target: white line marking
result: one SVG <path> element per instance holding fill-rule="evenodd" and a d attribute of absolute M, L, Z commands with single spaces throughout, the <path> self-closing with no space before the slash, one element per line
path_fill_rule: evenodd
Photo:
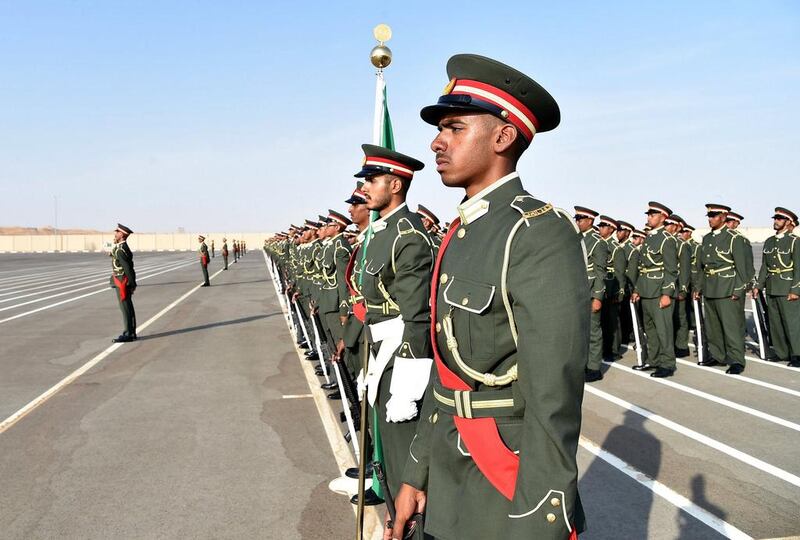
<path fill-rule="evenodd" d="M 45 306 L 40 307 L 35 309 L 2 319 L 0 319 L 0 324 L 33 314 L 59 306 L 68 303 L 98 294 L 111 290 L 111 287 L 105 287 L 105 288 L 94 291 Z M 184 265 L 162 271 L 140 278 L 137 277 L 137 282 L 146 280 L 152 277 L 176 270 L 194 263 L 189 262 Z"/>
<path fill-rule="evenodd" d="M 658 481 L 651 478 L 621 459 L 602 448 L 582 435 L 579 442 L 580 446 L 643 486 L 722 535 L 735 540 L 749 540 L 753 538 L 737 528 L 698 506 L 685 497 L 679 494 Z"/>
<path fill-rule="evenodd" d="M 696 396 L 716 403 L 745 413 L 781 426 L 800 432 L 800 425 L 795 423 L 769 414 L 735 402 L 662 378 L 654 378 L 645 373 L 633 370 L 625 366 L 614 363 L 606 362 L 603 363 L 633 376 L 642 377 L 649 381 L 664 385 Z"/>
<path fill-rule="evenodd" d="M 282 395 L 282 399 L 298 399 L 307 398 L 311 398 L 314 396 L 311 394 L 292 394 L 288 395 Z"/>
<path fill-rule="evenodd" d="M 800 477 L 763 461 L 757 458 L 714 439 L 638 406 L 591 386 L 587 385 L 584 390 L 654 422 L 694 440 L 715 450 L 720 451 L 735 459 L 794 485 L 800 488 Z"/>
<path fill-rule="evenodd" d="M 123 345 L 123 343 L 115 343 L 110 346 L 73 372 L 0 423 L 0 435 L 7 430 L 31 412 L 46 402 L 60 391 L 100 362 Z M 176 306 L 201 287 L 203 283 L 199 283 L 176 300 L 157 313 L 137 328 L 137 335 Z M 209 278 L 212 279 L 222 272 L 221 268 Z"/>
<path fill-rule="evenodd" d="M 311 362 L 303 361 L 302 351 L 295 344 L 295 348 L 303 372 L 312 395 L 338 468 L 344 474 L 345 469 L 356 466 L 354 458 L 338 427 L 338 419 L 334 414 L 324 393 L 319 387 L 319 381 L 312 370 Z M 383 524 L 374 507 L 366 507 L 364 515 L 364 538 L 376 540 L 382 538 Z M 268 276 L 272 279 L 266 254 L 262 251 Z M 283 306 L 279 303 L 281 309 L 284 313 L 284 317 L 289 317 Z M 358 512 L 356 505 L 352 505 L 354 513 Z M 289 331 L 289 338 L 292 344 L 294 342 Z"/>
<path fill-rule="evenodd" d="M 780 392 L 800 398 L 800 391 L 795 390 L 756 379 L 740 375 L 734 376 L 729 376 L 723 371 L 706 366 L 701 366 L 694 362 L 681 359 L 676 359 L 677 363 L 701 370 L 717 375 L 724 376 L 729 380 L 752 384 Z M 626 345 L 622 345 L 630 350 L 632 346 Z"/>

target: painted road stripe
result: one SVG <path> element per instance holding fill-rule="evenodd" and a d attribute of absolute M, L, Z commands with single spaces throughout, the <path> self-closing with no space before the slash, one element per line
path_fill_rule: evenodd
<path fill-rule="evenodd" d="M 77 292 L 93 288 L 97 286 L 97 284 L 88 285 L 43 297 L 0 308 L 0 312 L 9 310 L 44 301 L 63 296 Z M 181 267 L 192 263 L 185 263 L 178 265 L 180 263 L 172 263 L 170 264 L 161 266 L 157 269 L 165 269 L 175 267 Z M 101 290 L 105 290 L 111 287 L 107 286 Z"/>
<path fill-rule="evenodd" d="M 720 397 L 708 393 L 691 387 L 662 378 L 655 378 L 651 377 L 646 373 L 633 370 L 628 367 L 614 363 L 604 362 L 603 363 L 628 374 L 644 378 L 649 381 L 671 387 L 675 389 L 716 403 L 739 411 L 781 426 L 800 432 L 800 425 L 784 419 Z"/>
<path fill-rule="evenodd" d="M 107 287 L 58 302 L 44 306 L 25 312 L 14 315 L 0 320 L 0 324 L 4 323 L 56 307 L 101 293 L 109 291 L 112 287 Z M 142 281 L 169 272 L 179 269 L 194 263 L 190 262 L 183 265 L 165 270 L 139 278 L 137 276 L 137 282 Z"/>
<path fill-rule="evenodd" d="M 735 459 L 800 488 L 800 477 L 763 461 L 757 458 L 714 439 L 631 403 L 594 387 L 586 385 L 585 391 L 637 414 L 651 421 L 694 440 L 713 449 L 724 453 Z"/>
<path fill-rule="evenodd" d="M 282 399 L 298 399 L 309 398 L 313 398 L 313 394 L 291 394 L 289 395 L 282 395 Z"/>
<path fill-rule="evenodd" d="M 337 415 L 335 415 L 325 394 L 319 387 L 319 381 L 312 369 L 312 363 L 304 360 L 302 350 L 295 345 L 295 349 L 303 372 L 312 395 L 328 441 L 338 468 L 344 476 L 345 469 L 357 466 L 354 457 L 340 430 Z M 382 521 L 374 507 L 366 507 L 364 515 L 364 538 L 374 540 L 381 539 L 383 528 Z M 263 253 L 268 276 L 272 282 L 272 276 L 266 253 Z M 288 315 L 282 303 L 278 303 L 286 319 Z M 355 514 L 357 510 L 356 505 L 351 505 Z M 295 340 L 290 337 L 291 343 L 295 344 Z"/>
<path fill-rule="evenodd" d="M 23 407 L 0 423 L 0 435 L 30 413 L 45 403 L 56 394 L 122 346 L 125 343 L 114 343 L 79 368 L 74 371 Z M 136 328 L 138 334 L 171 310 L 196 291 L 202 286 L 201 282 Z M 221 268 L 209 278 L 212 279 L 222 272 Z"/>
<path fill-rule="evenodd" d="M 734 526 L 715 516 L 665 485 L 640 471 L 583 436 L 581 435 L 579 445 L 585 449 L 649 490 L 722 535 L 735 540 L 749 540 L 753 538 Z"/>

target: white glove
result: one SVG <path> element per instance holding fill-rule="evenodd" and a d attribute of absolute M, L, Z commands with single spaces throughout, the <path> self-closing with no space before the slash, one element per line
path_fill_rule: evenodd
<path fill-rule="evenodd" d="M 359 401 L 363 400 L 366 393 L 367 387 L 366 383 L 363 369 L 359 371 L 356 381 L 357 386 L 357 390 Z"/>
<path fill-rule="evenodd" d="M 418 413 L 418 408 L 416 402 L 407 398 L 403 398 L 398 396 L 391 396 L 386 405 L 386 418 L 387 422 L 392 422 L 397 423 L 410 420 L 416 417 Z"/>

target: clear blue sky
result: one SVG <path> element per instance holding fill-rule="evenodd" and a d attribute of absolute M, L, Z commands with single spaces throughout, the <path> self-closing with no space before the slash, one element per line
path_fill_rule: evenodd
<path fill-rule="evenodd" d="M 565 208 L 578 203 L 641 225 L 647 200 L 663 201 L 696 225 L 704 225 L 702 204 L 709 201 L 729 203 L 747 217 L 744 225 L 768 225 L 773 206 L 783 204 L 800 211 L 800 135 L 800 2 L 781 2 L 385 2 L 353 2 L 75 1 L 0 0 L 0 225 L 42 226 L 53 223 L 53 196 L 59 199 L 59 226 L 107 229 L 120 221 L 140 231 L 275 230 L 331 208 L 343 210 L 361 160 L 360 143 L 370 140 L 375 76 L 368 59 L 374 25 L 383 21 L 393 27 L 394 64 L 385 73 L 398 150 L 421 158 L 429 166 L 415 177 L 409 202 L 422 202 L 449 221 L 462 194 L 441 186 L 428 146 L 436 130 L 419 120 L 419 108 L 436 100 L 446 82 L 445 63 L 452 53 L 473 52 L 497 58 L 531 75 L 551 92 L 562 107 L 562 126 L 538 137 L 518 168 L 528 189 L 537 196 Z"/>

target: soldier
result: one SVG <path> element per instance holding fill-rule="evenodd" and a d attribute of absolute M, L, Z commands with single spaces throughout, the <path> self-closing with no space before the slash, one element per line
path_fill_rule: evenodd
<path fill-rule="evenodd" d="M 601 324 L 603 337 L 602 344 L 602 352 L 604 360 L 612 362 L 620 358 L 619 351 L 621 342 L 620 323 L 620 304 L 624 298 L 625 288 L 626 256 L 624 251 L 615 238 L 614 233 L 619 229 L 619 223 L 615 220 L 602 214 L 599 219 L 599 225 L 600 235 L 607 244 L 607 252 L 606 273 L 604 277 L 605 287 L 605 292 L 601 310 Z"/>
<path fill-rule="evenodd" d="M 418 207 L 417 213 L 421 216 L 423 225 L 428 233 L 434 246 L 434 256 L 438 253 L 438 249 L 441 244 L 442 237 L 440 236 L 439 219 L 436 215 L 421 204 Z"/>
<path fill-rule="evenodd" d="M 234 261 L 232 262 L 236 263 L 238 262 L 239 254 L 240 254 L 239 250 L 239 246 L 238 242 L 234 239 L 232 240 L 234 255 Z"/>
<path fill-rule="evenodd" d="M 559 125 L 559 107 L 545 89 L 522 73 L 493 60 L 473 55 L 457 55 L 448 61 L 448 75 L 452 78 L 438 104 L 422 109 L 422 118 L 440 129 L 430 148 L 436 153 L 437 169 L 445 186 L 464 189 L 466 195 L 440 249 L 432 282 L 431 307 L 436 368 L 414 442 L 409 448 L 404 483 L 396 499 L 397 517 L 391 538 L 400 538 L 410 512 L 426 507 L 425 533 L 439 538 L 519 540 L 574 537 L 586 526 L 577 490 L 576 452 L 579 438 L 584 372 L 589 333 L 589 314 L 581 239 L 568 214 L 527 194 L 516 171 L 516 163 L 537 132 L 546 132 Z"/>
<path fill-rule="evenodd" d="M 783 207 L 777 207 L 773 216 L 773 228 L 776 233 L 764 242 L 762 261 L 757 283 L 752 292 L 753 298 L 757 298 L 760 290 L 764 290 L 765 294 L 770 324 L 769 330 L 773 348 L 779 361 L 787 361 L 790 367 L 800 367 L 800 243 L 797 238 L 789 233 L 791 224 L 797 220 L 797 214 Z"/>
<path fill-rule="evenodd" d="M 200 261 L 204 279 L 203 287 L 207 287 L 210 286 L 209 276 L 208 272 L 209 256 L 208 248 L 205 242 L 205 237 L 199 234 L 198 239 L 200 244 L 199 249 Z"/>
<path fill-rule="evenodd" d="M 633 331 L 633 326 L 631 316 L 631 312 L 628 306 L 633 288 L 633 284 L 627 279 L 627 269 L 632 253 L 635 248 L 631 236 L 635 229 L 633 225 L 625 221 L 618 220 L 619 227 L 616 234 L 617 242 L 622 250 L 625 266 L 625 278 L 622 285 L 624 292 L 622 301 L 620 305 L 620 346 L 623 344 L 627 346 Z"/>
<path fill-rule="evenodd" d="M 744 218 L 741 214 L 732 211 L 728 213 L 725 223 L 726 227 L 738 235 L 741 236 L 745 243 L 746 247 L 745 254 L 747 260 L 745 270 L 745 274 L 749 277 L 747 289 L 749 291 L 755 283 L 756 278 L 752 247 L 750 240 L 745 235 L 739 231 L 739 227 Z"/>
<path fill-rule="evenodd" d="M 594 229 L 593 224 L 598 213 L 588 208 L 576 205 L 574 218 L 578 229 L 581 234 L 586 258 L 585 266 L 587 274 L 589 291 L 591 316 L 590 321 L 590 337 L 585 376 L 585 382 L 593 382 L 601 380 L 603 376 L 600 370 L 603 350 L 603 337 L 601 317 L 601 312 L 605 291 L 605 281 L 607 269 L 608 253 L 608 245 Z"/>
<path fill-rule="evenodd" d="M 695 334 L 694 340 L 696 341 L 697 330 L 695 327 L 695 320 L 693 302 L 688 300 L 692 298 L 698 279 L 698 266 L 697 259 L 699 252 L 700 245 L 692 236 L 696 228 L 684 222 L 678 237 L 685 243 L 685 248 L 689 253 L 690 269 L 689 288 L 687 293 L 687 301 L 685 302 L 685 309 L 688 322 L 688 328 L 694 330 Z"/>
<path fill-rule="evenodd" d="M 647 213 L 648 224 L 651 228 L 641 248 L 637 280 L 631 298 L 631 302 L 641 302 L 645 335 L 647 335 L 648 359 L 645 364 L 632 366 L 634 370 L 652 371 L 651 377 L 663 378 L 672 376 L 676 368 L 674 341 L 673 312 L 678 276 L 677 241 L 674 237 L 664 230 L 664 222 L 672 214 L 671 209 L 660 203 L 651 200 Z"/>
<path fill-rule="evenodd" d="M 719 204 L 706 204 L 709 225 L 712 230 L 704 236 L 697 261 L 699 279 L 693 297 L 697 299 L 704 296 L 706 335 L 710 358 L 698 364 L 706 366 L 728 365 L 726 373 L 734 375 L 742 373 L 745 367 L 744 346 L 745 325 L 744 312 L 744 300 L 751 277 L 748 268 L 748 247 L 743 236 L 726 226 L 726 217 L 731 207 Z"/>
<path fill-rule="evenodd" d="M 677 291 L 673 313 L 673 323 L 675 352 L 676 358 L 684 358 L 689 356 L 688 342 L 689 326 L 687 310 L 689 289 L 691 278 L 691 255 L 690 248 L 679 235 L 685 224 L 684 220 L 676 214 L 672 214 L 665 221 L 665 230 L 677 239 L 678 274 Z"/>
<path fill-rule="evenodd" d="M 224 267 L 223 270 L 227 270 L 228 268 L 228 259 L 229 253 L 228 249 L 227 240 L 226 238 L 223 238 L 222 253 L 224 263 Z"/>
<path fill-rule="evenodd" d="M 370 225 L 371 237 L 367 246 L 362 273 L 361 291 L 367 310 L 366 315 L 371 347 L 374 357 L 365 376 L 367 399 L 376 412 L 378 436 L 382 442 L 387 481 L 392 493 L 397 493 L 409 448 L 419 417 L 419 406 L 425 390 L 431 366 L 429 294 L 432 259 L 431 243 L 419 216 L 408 208 L 405 201 L 415 171 L 421 170 L 424 165 L 414 158 L 375 145 L 363 144 L 365 157 L 362 168 L 355 176 L 366 179 L 363 188 L 369 210 L 379 212 L 380 218 Z"/>
<path fill-rule="evenodd" d="M 128 237 L 134 231 L 119 223 L 114 232 L 114 244 L 110 253 L 112 264 L 112 274 L 110 280 L 111 286 L 116 288 L 118 301 L 123 318 L 124 329 L 123 333 L 111 341 L 119 343 L 129 342 L 137 339 L 135 310 L 132 301 L 132 296 L 137 286 L 132 253 L 126 241 Z"/>
<path fill-rule="evenodd" d="M 212 238 L 211 245 L 211 257 L 214 258 L 215 258 L 215 242 Z"/>

